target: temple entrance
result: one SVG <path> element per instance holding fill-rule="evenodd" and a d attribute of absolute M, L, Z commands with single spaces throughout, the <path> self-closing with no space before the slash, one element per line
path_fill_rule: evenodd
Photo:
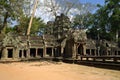
<path fill-rule="evenodd" d="M 83 53 L 83 45 L 81 43 L 78 48 L 78 54 L 83 55 L 84 51 Z"/>
<path fill-rule="evenodd" d="M 61 47 L 58 47 L 54 49 L 54 57 L 61 57 Z"/>
<path fill-rule="evenodd" d="M 43 50 L 44 49 L 40 48 L 38 50 L 38 56 L 43 57 Z"/>
<path fill-rule="evenodd" d="M 47 48 L 46 50 L 46 54 L 50 56 L 52 56 L 52 48 Z"/>
<path fill-rule="evenodd" d="M 91 53 L 93 57 L 95 54 L 95 49 L 91 49 Z"/>
<path fill-rule="evenodd" d="M 36 49 L 35 48 L 31 48 L 30 51 L 30 57 L 35 57 L 36 53 Z"/>
<path fill-rule="evenodd" d="M 90 53 L 90 49 L 87 49 L 86 52 L 87 55 L 92 55 Z"/>
<path fill-rule="evenodd" d="M 27 52 L 28 51 L 24 50 L 24 55 L 25 59 L 27 56 Z"/>
<path fill-rule="evenodd" d="M 22 50 L 20 50 L 19 53 L 19 58 L 23 57 L 22 56 Z"/>
<path fill-rule="evenodd" d="M 20 50 L 19 53 L 19 58 L 25 57 L 26 59 L 27 55 L 26 50 Z"/>
<path fill-rule="evenodd" d="M 8 58 L 12 58 L 13 56 L 13 49 L 7 49 L 8 51 Z"/>

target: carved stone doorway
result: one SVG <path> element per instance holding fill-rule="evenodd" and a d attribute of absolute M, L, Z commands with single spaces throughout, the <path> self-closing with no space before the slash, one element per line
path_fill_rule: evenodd
<path fill-rule="evenodd" d="M 30 57 L 35 57 L 36 55 L 36 49 L 34 48 L 30 48 Z"/>
<path fill-rule="evenodd" d="M 46 50 L 47 53 L 46 54 L 50 56 L 52 56 L 52 48 L 48 47 Z"/>
<path fill-rule="evenodd" d="M 8 53 L 8 58 L 13 58 L 13 49 L 7 49 Z"/>
<path fill-rule="evenodd" d="M 81 43 L 78 47 L 78 54 L 83 55 L 84 51 L 83 53 L 84 50 L 82 49 L 84 49 L 82 44 Z"/>
<path fill-rule="evenodd" d="M 38 51 L 37 55 L 38 53 L 38 56 L 43 57 L 43 48 L 39 48 Z"/>

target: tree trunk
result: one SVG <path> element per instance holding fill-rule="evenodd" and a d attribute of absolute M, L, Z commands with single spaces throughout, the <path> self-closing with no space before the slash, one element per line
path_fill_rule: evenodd
<path fill-rule="evenodd" d="M 32 22 L 34 15 L 36 10 L 37 4 L 39 0 L 36 0 L 35 3 L 31 17 L 28 28 L 26 34 L 28 37 L 30 34 L 30 33 Z"/>
<path fill-rule="evenodd" d="M 3 33 L 7 32 L 6 31 L 7 21 L 8 16 L 8 12 L 6 12 L 5 15 L 3 25 L 1 31 Z"/>

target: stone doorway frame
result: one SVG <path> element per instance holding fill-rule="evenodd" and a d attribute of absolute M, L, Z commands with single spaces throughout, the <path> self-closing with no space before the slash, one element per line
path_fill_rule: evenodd
<path fill-rule="evenodd" d="M 7 58 L 13 58 L 14 50 L 15 49 L 11 47 L 7 47 Z"/>

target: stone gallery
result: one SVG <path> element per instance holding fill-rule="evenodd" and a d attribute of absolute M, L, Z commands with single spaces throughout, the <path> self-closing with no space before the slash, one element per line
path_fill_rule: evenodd
<path fill-rule="evenodd" d="M 54 25 L 53 26 L 55 27 L 48 27 L 50 28 L 46 29 L 46 33 L 40 36 L 25 36 L 17 34 L 13 32 L 10 32 L 6 34 L 0 34 L 0 59 L 1 61 L 20 60 L 36 59 L 45 58 L 57 58 L 55 57 L 67 58 L 78 59 L 80 55 L 81 56 L 107 56 L 120 55 L 120 50 L 116 43 L 115 42 L 111 42 L 104 40 L 96 40 L 88 39 L 87 36 L 85 29 L 71 29 L 69 23 L 70 25 L 70 21 L 68 17 L 62 14 L 59 16 L 57 16 L 54 22 L 48 22 L 48 26 Z M 48 31 L 49 30 L 51 31 Z"/>

